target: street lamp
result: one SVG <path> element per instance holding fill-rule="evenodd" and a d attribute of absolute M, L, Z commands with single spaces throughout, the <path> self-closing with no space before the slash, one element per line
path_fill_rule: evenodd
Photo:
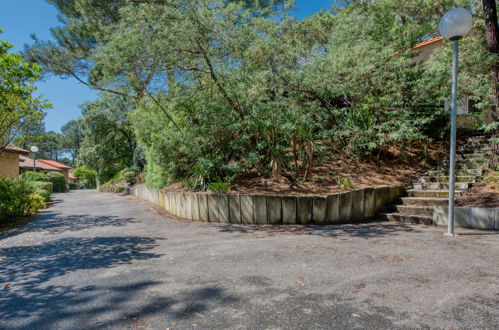
<path fill-rule="evenodd" d="M 36 172 L 36 154 L 39 150 L 37 146 L 32 146 L 30 149 L 33 154 L 33 172 Z"/>
<path fill-rule="evenodd" d="M 468 10 L 461 8 L 454 8 L 447 12 L 442 18 L 439 24 L 439 29 L 442 36 L 447 39 L 453 42 L 452 84 L 451 101 L 451 121 L 450 154 L 449 183 L 448 223 L 448 231 L 445 235 L 454 236 L 454 201 L 455 179 L 455 167 L 456 145 L 456 123 L 457 101 L 458 69 L 458 41 L 468 33 L 472 26 L 472 16 Z"/>

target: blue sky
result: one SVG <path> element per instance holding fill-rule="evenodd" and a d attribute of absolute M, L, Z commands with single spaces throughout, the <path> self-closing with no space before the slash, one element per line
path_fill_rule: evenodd
<path fill-rule="evenodd" d="M 35 34 L 42 40 L 51 39 L 50 28 L 59 25 L 57 18 L 57 12 L 54 7 L 48 4 L 43 0 L 0 0 L 0 27 L 5 32 L 0 35 L 0 39 L 8 41 L 15 46 L 12 51 L 20 51 L 24 48 L 24 44 L 32 44 L 30 35 Z M 85 101 L 95 99 L 97 93 L 73 79 L 61 79 L 57 77 L 51 77 L 37 83 L 38 93 L 42 95 L 54 106 L 48 110 L 45 122 L 47 130 L 60 131 L 60 127 L 69 121 L 80 117 L 80 110 L 79 105 Z M 296 16 L 302 18 L 318 11 L 322 8 L 328 8 L 334 0 L 296 0 L 297 7 Z"/>

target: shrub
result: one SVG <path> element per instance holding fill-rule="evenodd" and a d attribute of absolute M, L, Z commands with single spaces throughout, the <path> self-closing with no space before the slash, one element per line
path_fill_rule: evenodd
<path fill-rule="evenodd" d="M 22 179 L 13 179 L 2 177 L 0 177 L 0 221 L 7 221 L 20 216 L 29 215 L 41 208 L 45 206 L 42 196 L 35 194 L 35 188 L 30 182 Z"/>
<path fill-rule="evenodd" d="M 27 171 L 29 172 L 26 172 L 22 173 L 21 178 L 27 181 L 39 181 L 48 182 L 49 180 L 47 176 L 45 174 L 37 172 Z"/>
<path fill-rule="evenodd" d="M 35 181 L 31 183 L 36 188 L 34 189 L 38 189 L 46 191 L 49 193 L 52 193 L 53 191 L 53 183 L 51 182 Z"/>
<path fill-rule="evenodd" d="M 53 186 L 53 191 L 56 192 L 63 192 L 67 191 L 67 186 L 65 178 L 63 174 L 55 172 L 51 172 L 47 174 L 47 176 L 50 182 L 52 182 Z"/>
<path fill-rule="evenodd" d="M 215 182 L 212 182 L 207 185 L 207 188 L 211 191 L 217 193 L 227 194 L 230 190 L 230 186 L 222 181 L 220 178 L 217 178 Z"/>
<path fill-rule="evenodd" d="M 30 202 L 28 208 L 28 213 L 31 214 L 39 210 L 40 209 L 47 207 L 46 206 L 44 197 L 36 193 L 29 195 L 29 200 Z"/>
<path fill-rule="evenodd" d="M 72 182 L 68 184 L 70 190 L 77 190 L 81 187 L 76 183 L 72 183 Z"/>
<path fill-rule="evenodd" d="M 96 188 L 96 180 L 97 172 L 85 166 L 81 166 L 76 168 L 73 174 L 74 176 L 83 180 L 84 182 L 84 188 L 92 189 Z"/>
<path fill-rule="evenodd" d="M 49 202 L 51 199 L 51 195 L 48 191 L 41 189 L 37 188 L 39 189 L 35 189 L 34 193 L 37 195 L 41 196 L 43 198 L 44 202 Z"/>
<path fill-rule="evenodd" d="M 105 185 L 100 185 L 98 188 L 99 192 L 120 193 L 122 193 L 125 189 L 125 187 L 121 185 L 109 184 L 103 184 Z"/>

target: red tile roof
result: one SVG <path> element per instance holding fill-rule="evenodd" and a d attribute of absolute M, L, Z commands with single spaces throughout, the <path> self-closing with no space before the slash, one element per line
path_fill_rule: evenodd
<path fill-rule="evenodd" d="M 443 37 L 441 36 L 439 36 L 429 40 L 426 40 L 417 44 L 410 48 L 412 50 L 420 48 L 433 43 L 443 40 Z"/>
<path fill-rule="evenodd" d="M 28 155 L 30 152 L 30 151 L 17 147 L 8 145 L 2 148 L 0 148 L 0 151 L 3 151 L 11 153 L 24 154 Z"/>
<path fill-rule="evenodd" d="M 61 169 L 54 167 L 39 161 L 40 160 L 36 160 L 36 165 L 34 166 L 38 169 L 49 171 L 59 172 L 62 170 Z M 32 169 L 33 167 L 33 159 L 30 158 L 22 155 L 20 155 L 20 165 L 18 165 L 22 168 Z"/>
<path fill-rule="evenodd" d="M 50 160 L 39 159 L 38 161 L 54 167 L 61 169 L 71 169 L 71 167 L 60 163 L 56 161 Z"/>

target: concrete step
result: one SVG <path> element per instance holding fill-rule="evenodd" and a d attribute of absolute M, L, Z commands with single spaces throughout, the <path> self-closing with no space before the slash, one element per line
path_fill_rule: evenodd
<path fill-rule="evenodd" d="M 383 218 L 383 217 L 390 221 L 406 223 L 431 225 L 433 222 L 433 217 L 429 216 L 407 215 L 398 213 L 387 213 L 383 214 L 379 214 L 378 216 L 379 218 Z"/>
<path fill-rule="evenodd" d="M 412 206 L 400 205 L 396 205 L 395 208 L 395 213 L 406 215 L 428 216 L 433 216 L 433 207 L 431 206 Z"/>
<path fill-rule="evenodd" d="M 425 183 L 415 183 L 413 187 L 415 189 L 422 190 L 420 189 L 437 190 L 448 190 L 450 186 L 448 182 L 429 182 Z M 471 188 L 472 184 L 473 183 L 465 182 L 456 182 L 454 187 L 458 190 L 466 190 L 470 188 Z"/>
<path fill-rule="evenodd" d="M 433 206 L 435 205 L 440 206 L 444 206 L 448 205 L 448 198 L 426 197 L 403 197 L 400 199 L 403 205 L 410 206 Z"/>
<path fill-rule="evenodd" d="M 484 159 L 490 157 L 488 156 L 491 156 L 486 153 L 461 153 L 463 154 L 458 154 L 456 155 L 456 159 L 461 159 L 465 160 L 474 159 Z"/>
<path fill-rule="evenodd" d="M 449 176 L 432 176 L 430 177 L 425 177 L 421 178 L 426 180 L 424 181 L 419 181 L 422 182 L 449 182 Z M 475 183 L 476 181 L 476 177 L 474 176 L 456 176 L 455 182 L 468 182 Z"/>
<path fill-rule="evenodd" d="M 411 190 L 407 190 L 408 196 L 411 197 L 438 197 L 443 198 L 448 197 L 449 191 L 447 190 L 429 190 L 409 189 Z M 457 197 L 462 195 L 464 191 L 458 190 L 455 191 L 455 196 Z"/>
<path fill-rule="evenodd" d="M 458 169 L 460 170 L 456 170 L 456 175 L 461 176 L 482 176 L 484 170 L 482 169 Z M 448 169 L 439 169 L 441 170 L 436 170 L 428 171 L 426 175 L 429 176 L 444 176 L 448 175 L 449 171 Z"/>

